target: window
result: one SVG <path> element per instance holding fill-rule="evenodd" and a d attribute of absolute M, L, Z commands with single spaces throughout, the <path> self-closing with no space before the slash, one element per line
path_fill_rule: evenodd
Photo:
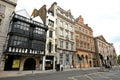
<path fill-rule="evenodd" d="M 54 13 L 51 11 L 47 12 L 52 16 L 54 16 Z"/>
<path fill-rule="evenodd" d="M 84 43 L 84 49 L 86 49 L 86 43 Z"/>
<path fill-rule="evenodd" d="M 78 40 L 79 39 L 77 34 L 76 36 L 76 40 Z"/>
<path fill-rule="evenodd" d="M 44 51 L 45 47 L 45 44 L 42 42 L 38 40 L 33 40 L 32 43 L 32 49 L 41 50 L 39 51 Z"/>
<path fill-rule="evenodd" d="M 80 35 L 80 40 L 82 40 L 82 35 Z"/>
<path fill-rule="evenodd" d="M 63 35 L 63 29 L 60 28 L 60 35 L 64 36 Z"/>
<path fill-rule="evenodd" d="M 60 64 L 63 64 L 63 55 L 64 54 L 60 53 Z"/>
<path fill-rule="evenodd" d="M 73 39 L 73 34 L 74 33 L 70 32 L 70 38 Z"/>
<path fill-rule="evenodd" d="M 86 57 L 86 62 L 88 65 L 88 56 L 86 55 L 85 59 Z"/>
<path fill-rule="evenodd" d="M 67 41 L 66 43 L 66 49 L 68 49 L 68 45 L 69 45 Z"/>
<path fill-rule="evenodd" d="M 60 53 L 60 59 L 63 59 L 63 55 L 64 54 Z"/>
<path fill-rule="evenodd" d="M 84 29 L 82 29 L 83 34 L 84 33 Z"/>
<path fill-rule="evenodd" d="M 45 30 L 41 28 L 37 27 L 35 27 L 33 32 L 39 34 L 44 34 L 45 32 Z"/>
<path fill-rule="evenodd" d="M 80 42 L 76 41 L 76 46 L 79 47 L 79 43 Z"/>
<path fill-rule="evenodd" d="M 70 31 L 74 30 L 73 29 L 72 25 L 71 27 L 70 25 Z"/>
<path fill-rule="evenodd" d="M 73 50 L 73 44 L 71 44 L 71 50 Z"/>
<path fill-rule="evenodd" d="M 80 32 L 81 31 L 81 27 L 79 27 Z"/>
<path fill-rule="evenodd" d="M 90 44 L 88 42 L 88 51 L 90 48 Z"/>
<path fill-rule="evenodd" d="M 53 46 L 51 42 L 49 42 L 48 47 L 48 51 L 51 53 Z"/>
<path fill-rule="evenodd" d="M 50 20 L 49 19 L 48 25 L 52 26 L 53 28 L 54 26 L 54 21 Z"/>
<path fill-rule="evenodd" d="M 5 5 L 0 4 L 0 14 L 5 14 Z"/>
<path fill-rule="evenodd" d="M 60 25 L 62 28 L 63 24 L 63 23 L 64 22 L 60 21 Z"/>
<path fill-rule="evenodd" d="M 13 26 L 14 24 L 14 28 L 20 29 L 28 31 L 30 26 L 29 24 L 23 22 L 17 21 L 18 22 L 14 22 Z"/>
<path fill-rule="evenodd" d="M 80 47 L 82 47 L 83 46 L 83 42 L 81 40 L 80 42 Z"/>
<path fill-rule="evenodd" d="M 81 61 L 83 65 L 84 63 L 84 56 L 83 55 L 81 57 L 82 61 Z"/>
<path fill-rule="evenodd" d="M 67 30 L 68 28 L 68 24 L 66 22 L 65 27 Z"/>
<path fill-rule="evenodd" d="M 10 39 L 10 46 L 20 47 L 25 48 L 23 47 L 27 47 L 27 43 L 28 39 L 24 37 L 16 36 L 11 36 Z"/>
<path fill-rule="evenodd" d="M 51 37 L 52 39 L 53 31 L 49 31 L 49 37 Z"/>
<path fill-rule="evenodd" d="M 68 37 L 68 31 L 66 31 L 66 35 L 65 35 L 67 39 Z"/>
<path fill-rule="evenodd" d="M 69 59 L 69 55 L 70 54 L 66 53 L 66 65 L 69 65 L 70 64 Z"/>
<path fill-rule="evenodd" d="M 60 48 L 63 48 L 63 42 L 64 41 L 60 40 Z"/>

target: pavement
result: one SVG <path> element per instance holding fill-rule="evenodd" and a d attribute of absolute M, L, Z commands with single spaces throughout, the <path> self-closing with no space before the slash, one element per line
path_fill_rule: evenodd
<path fill-rule="evenodd" d="M 31 70 L 29 71 L 0 71 L 0 78 L 3 77 L 9 77 L 22 76 L 29 74 L 33 74 L 42 73 L 47 73 L 56 72 L 56 70 L 47 70 L 43 71 L 37 70 Z M 80 70 L 80 68 L 73 68 L 71 69 L 65 69 L 62 71 L 69 71 L 76 70 Z M 85 70 L 94 69 L 99 69 L 99 67 L 94 67 L 96 68 L 81 68 L 81 70 Z"/>

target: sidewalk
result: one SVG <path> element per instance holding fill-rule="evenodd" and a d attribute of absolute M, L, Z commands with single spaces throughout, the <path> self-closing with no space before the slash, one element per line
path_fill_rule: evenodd
<path fill-rule="evenodd" d="M 29 74 L 43 73 L 47 73 L 56 72 L 56 70 L 51 70 L 41 71 L 37 70 L 39 71 L 33 70 L 29 70 L 31 71 L 0 71 L 0 78 L 3 77 L 10 77 L 19 76 L 23 76 Z M 79 70 L 83 70 L 94 69 L 98 69 L 98 67 L 94 68 L 80 68 L 82 69 L 78 68 L 69 69 L 65 69 L 62 71 L 66 71 Z"/>

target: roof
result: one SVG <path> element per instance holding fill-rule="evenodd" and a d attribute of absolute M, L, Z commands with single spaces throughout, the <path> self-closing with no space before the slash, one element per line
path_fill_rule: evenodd
<path fill-rule="evenodd" d="M 21 10 L 15 11 L 15 13 L 25 17 L 30 19 L 30 16 L 25 9 L 23 9 Z"/>

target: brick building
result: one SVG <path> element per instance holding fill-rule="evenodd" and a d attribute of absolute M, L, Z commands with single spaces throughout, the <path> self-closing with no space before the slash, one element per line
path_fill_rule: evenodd
<path fill-rule="evenodd" d="M 95 51 L 94 39 L 93 34 L 93 30 L 87 25 L 89 24 L 84 24 L 84 18 L 83 20 L 82 16 L 80 16 L 76 19 L 75 26 L 75 30 L 76 36 L 75 34 L 76 45 L 76 49 L 79 60 L 78 58 L 78 67 L 83 68 L 93 67 L 96 66 L 96 62 Z"/>

